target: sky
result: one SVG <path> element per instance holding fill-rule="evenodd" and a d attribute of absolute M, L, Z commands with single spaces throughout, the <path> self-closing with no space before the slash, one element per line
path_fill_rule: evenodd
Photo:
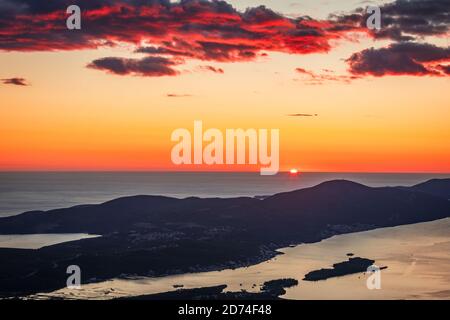
<path fill-rule="evenodd" d="M 169 157 L 174 144 L 170 139 L 172 131 L 178 128 L 193 130 L 193 121 L 201 120 L 205 128 L 280 129 L 280 170 L 297 168 L 301 171 L 350 172 L 450 172 L 450 50 L 449 46 L 450 2 L 440 0 L 371 1 L 381 7 L 382 28 L 370 31 L 365 24 L 367 16 L 364 9 L 370 2 L 354 1 L 296 1 L 242 0 L 216 1 L 186 0 L 180 2 L 135 0 L 73 1 L 0 0 L 0 170 L 251 170 L 259 170 L 259 166 L 175 166 Z M 67 30 L 65 9 L 71 4 L 78 4 L 82 10 L 82 30 Z"/>

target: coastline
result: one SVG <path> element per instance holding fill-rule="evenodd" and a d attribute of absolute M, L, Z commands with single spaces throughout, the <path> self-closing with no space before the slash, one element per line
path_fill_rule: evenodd
<path fill-rule="evenodd" d="M 17 216 L 0 219 L 0 233 L 65 233 L 80 232 L 102 235 L 100 237 L 62 243 L 31 251 L 18 249 L 0 249 L 0 257 L 11 262 L 0 266 L 2 273 L 9 276 L 1 279 L 2 296 L 22 296 L 40 292 L 50 292 L 64 287 L 67 278 L 65 266 L 70 265 L 81 265 L 83 269 L 83 283 L 97 283 L 111 279 L 127 279 L 139 277 L 158 277 L 249 268 L 277 258 L 283 249 L 293 245 L 318 243 L 333 236 L 388 227 L 405 225 L 445 218 L 450 214 L 450 204 L 447 199 L 406 187 L 372 188 L 346 180 L 337 180 L 323 183 L 314 187 L 269 196 L 262 200 L 251 198 L 192 198 L 180 199 L 156 196 L 138 196 L 115 199 L 99 205 L 79 206 L 42 212 L 31 212 Z M 426 185 L 435 185 L 436 181 L 429 181 Z M 439 188 L 439 192 L 445 194 L 446 189 Z M 30 273 L 32 280 L 25 278 Z"/>
<path fill-rule="evenodd" d="M 299 283 L 297 287 L 286 289 L 287 293 L 279 297 L 283 299 L 299 299 L 302 295 L 306 299 L 305 291 L 311 291 L 310 295 L 312 299 L 316 299 L 318 294 L 325 298 L 333 292 L 332 288 L 342 288 L 350 292 L 355 291 L 357 295 L 371 299 L 380 299 L 384 297 L 389 297 L 390 292 L 383 291 L 375 292 L 370 292 L 365 289 L 366 274 L 362 273 L 346 275 L 323 281 L 308 283 L 301 278 L 309 271 L 335 263 L 345 256 L 345 252 L 351 248 L 383 265 L 387 264 L 390 270 L 383 270 L 382 273 L 389 272 L 386 281 L 394 275 L 398 278 L 399 267 L 392 261 L 388 260 L 379 253 L 361 252 L 356 243 L 366 238 L 376 247 L 378 239 L 383 239 L 398 235 L 404 238 L 414 230 L 422 230 L 417 241 L 422 241 L 424 246 L 428 243 L 421 238 L 424 234 L 442 235 L 442 239 L 447 238 L 450 244 L 450 218 L 440 220 L 393 227 L 383 228 L 334 236 L 314 243 L 308 243 L 285 247 L 277 249 L 278 254 L 270 260 L 265 260 L 251 266 L 243 266 L 232 269 L 210 270 L 204 272 L 172 275 L 149 278 L 143 277 L 106 280 L 102 283 L 92 283 L 81 291 L 74 291 L 60 290 L 49 294 L 45 293 L 38 294 L 28 297 L 34 299 L 114 299 L 122 297 L 129 299 L 139 299 L 139 296 L 154 295 L 174 293 L 177 286 L 182 285 L 182 290 L 189 290 L 219 285 L 227 285 L 227 290 L 233 292 L 244 290 L 250 293 L 258 293 L 260 286 L 265 281 L 284 276 L 291 277 L 298 277 Z M 274 268 L 279 269 L 285 269 L 285 273 L 272 273 Z M 133 291 L 126 293 L 118 288 L 125 287 Z M 324 255 L 324 257 L 318 257 L 318 261 L 307 260 L 319 255 Z M 412 296 L 414 289 L 410 289 L 411 293 L 400 298 L 407 298 Z M 359 299 L 358 297 L 349 295 L 348 299 Z M 287 269 L 293 264 L 298 266 L 293 269 Z M 335 250 L 336 242 L 339 243 L 339 250 Z M 323 252 L 323 248 L 330 247 L 329 251 Z M 389 243 L 388 247 L 395 247 L 394 243 Z M 232 283 L 225 283 L 227 278 Z M 434 226 L 438 227 L 442 231 L 436 230 Z M 404 270 L 409 269 L 406 263 Z M 328 254 L 332 251 L 336 256 Z M 399 240 L 400 248 L 403 241 Z M 237 283 L 243 281 L 243 286 Z M 305 252 L 300 254 L 296 252 Z M 278 263 L 282 264 L 277 267 Z"/>

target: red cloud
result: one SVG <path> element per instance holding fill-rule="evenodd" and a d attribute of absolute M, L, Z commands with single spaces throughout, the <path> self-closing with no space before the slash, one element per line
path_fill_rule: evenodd
<path fill-rule="evenodd" d="M 177 63 L 186 59 L 197 59 L 206 61 L 232 62 L 253 60 L 270 52 L 281 52 L 299 54 L 326 52 L 331 49 L 330 40 L 344 37 L 347 31 L 336 31 L 328 21 L 320 21 L 305 17 L 293 19 L 277 13 L 263 6 L 248 9 L 244 12 L 238 11 L 225 1 L 187 0 L 175 3 L 167 0 L 143 1 L 138 0 L 108 1 L 73 1 L 65 0 L 44 4 L 35 0 L 2 0 L 0 4 L 0 27 L 0 50 L 11 51 L 45 51 L 91 49 L 107 44 L 112 45 L 122 42 L 138 45 L 145 44 L 152 45 L 136 50 L 152 57 L 178 58 Z M 93 62 L 88 66 L 119 74 L 135 74 L 147 76 L 174 75 L 178 73 L 164 61 L 163 66 L 157 66 L 147 60 L 136 59 L 104 58 Z M 82 12 L 82 30 L 67 30 L 65 23 L 67 16 L 65 9 L 69 3 L 80 5 Z"/>
<path fill-rule="evenodd" d="M 0 16 L 0 24 L 2 28 L 0 35 L 0 49 L 20 51 L 65 50 L 99 47 L 104 41 L 136 43 L 144 41 L 160 46 L 162 51 L 171 47 L 172 41 L 178 39 L 178 45 L 185 55 L 191 55 L 197 49 L 202 50 L 196 57 L 208 60 L 245 60 L 253 58 L 262 50 L 298 53 L 322 52 L 330 49 L 329 40 L 341 37 L 341 32 L 326 31 L 333 26 L 327 22 L 304 18 L 290 19 L 263 6 L 248 9 L 244 12 L 240 12 L 224 1 L 186 0 L 176 4 L 166 0 L 157 0 L 146 3 L 141 1 L 105 1 L 103 6 L 97 1 L 76 1 L 82 9 L 82 30 L 67 30 L 65 24 L 66 14 L 64 9 L 67 1 L 61 1 L 61 5 L 53 4 L 38 9 L 38 1 L 26 0 L 16 0 L 9 5 L 18 8 L 10 13 L 6 12 Z M 185 40 L 183 46 L 179 39 Z"/>
<path fill-rule="evenodd" d="M 427 36 L 442 36 L 448 34 L 449 28 L 448 17 L 449 1 L 439 0 L 399 0 L 382 5 L 383 25 L 380 31 L 369 31 L 365 25 L 367 14 L 362 7 L 348 14 L 331 15 L 328 20 L 318 20 L 308 17 L 291 18 L 275 12 L 264 6 L 250 8 L 242 13 L 223 0 L 184 0 L 177 2 L 166 0 L 63 0 L 53 1 L 31 0 L 0 0 L 0 51 L 42 51 L 91 49 L 106 45 L 113 46 L 123 42 L 137 46 L 137 54 L 146 54 L 145 58 L 126 59 L 120 58 L 104 58 L 93 61 L 89 67 L 120 75 L 171 76 L 181 73 L 175 68 L 189 59 L 217 62 L 251 61 L 264 56 L 269 52 L 278 52 L 294 54 L 322 53 L 331 50 L 333 40 L 345 38 L 355 32 L 365 33 L 374 38 L 388 38 L 397 42 Z M 353 56 L 348 60 L 354 75 L 347 76 L 319 75 L 310 74 L 312 84 L 327 81 L 349 81 L 357 75 L 376 73 L 362 71 L 368 62 L 374 63 L 368 51 Z M 65 10 L 71 4 L 79 5 L 82 10 L 82 30 L 67 30 L 65 21 L 67 17 Z M 408 71 L 404 74 L 424 75 L 432 71 L 440 74 L 448 73 L 447 65 L 432 67 L 420 62 L 416 72 Z M 221 72 L 219 68 L 212 67 L 209 71 Z M 376 71 L 380 76 L 391 72 Z M 379 61 L 383 60 L 383 56 L 378 56 Z"/>

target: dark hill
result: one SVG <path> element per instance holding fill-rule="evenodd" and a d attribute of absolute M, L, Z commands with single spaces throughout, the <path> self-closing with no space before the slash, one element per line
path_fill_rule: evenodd
<path fill-rule="evenodd" d="M 442 218 L 442 214 L 446 211 L 448 215 L 449 202 L 442 198 L 436 196 L 404 189 L 388 187 L 374 188 L 344 180 L 338 180 L 323 183 L 313 187 L 275 195 L 264 200 L 264 206 L 267 210 L 276 211 L 285 218 L 291 220 L 301 219 L 303 223 L 308 223 L 315 226 L 338 224 L 350 225 L 359 224 L 382 226 L 398 225 Z"/>
<path fill-rule="evenodd" d="M 443 197 L 447 199 L 450 199 L 450 179 L 433 179 L 416 185 L 407 189 L 411 190 L 412 191 L 417 191 L 437 196 Z"/>

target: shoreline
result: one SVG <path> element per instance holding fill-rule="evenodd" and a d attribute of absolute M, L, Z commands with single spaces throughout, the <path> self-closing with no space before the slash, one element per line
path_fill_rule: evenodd
<path fill-rule="evenodd" d="M 336 237 L 347 236 L 354 236 L 366 234 L 369 235 L 377 231 L 392 232 L 405 227 L 424 226 L 435 223 L 439 221 L 448 221 L 450 218 L 436 220 L 389 227 L 384 227 L 362 231 L 334 235 L 320 240 L 316 242 L 302 243 L 292 246 L 292 244 L 272 250 L 273 256 L 265 258 L 263 256 L 255 257 L 253 264 L 247 264 L 243 263 L 232 268 L 224 266 L 220 268 L 215 267 L 200 269 L 192 272 L 184 273 L 169 273 L 151 277 L 143 276 L 135 276 L 131 275 L 112 279 L 106 279 L 96 282 L 89 282 L 85 285 L 92 285 L 104 283 L 105 285 L 109 282 L 114 282 L 115 280 L 132 281 L 158 281 L 168 277 L 186 276 L 189 277 L 214 272 L 235 271 L 238 269 L 248 269 L 272 261 L 275 257 L 286 255 L 288 250 L 295 250 L 297 247 L 305 245 L 317 245 L 323 242 L 329 241 Z M 41 292 L 20 298 L 31 299 L 42 299 L 46 300 L 59 299 L 69 299 L 82 300 L 86 298 L 85 296 L 76 297 L 61 293 L 56 295 L 50 295 L 53 293 L 57 293 L 59 290 L 48 292 Z M 90 297 L 89 299 L 101 300 L 120 299 L 127 299 L 140 298 L 132 294 L 128 294 L 123 296 L 104 296 Z M 180 283 L 181 287 L 168 291 L 160 291 L 149 295 L 169 294 L 178 291 L 175 289 L 189 290 L 200 289 L 202 288 L 190 288 L 186 289 L 183 283 Z M 341 278 L 355 273 L 350 272 L 333 278 Z M 306 279 L 298 279 L 302 281 L 301 286 Z M 362 270 L 356 273 L 364 273 Z M 382 266 L 382 271 L 386 268 Z M 347 254 L 346 257 L 352 257 Z M 256 293 L 252 291 L 248 293 Z"/>

